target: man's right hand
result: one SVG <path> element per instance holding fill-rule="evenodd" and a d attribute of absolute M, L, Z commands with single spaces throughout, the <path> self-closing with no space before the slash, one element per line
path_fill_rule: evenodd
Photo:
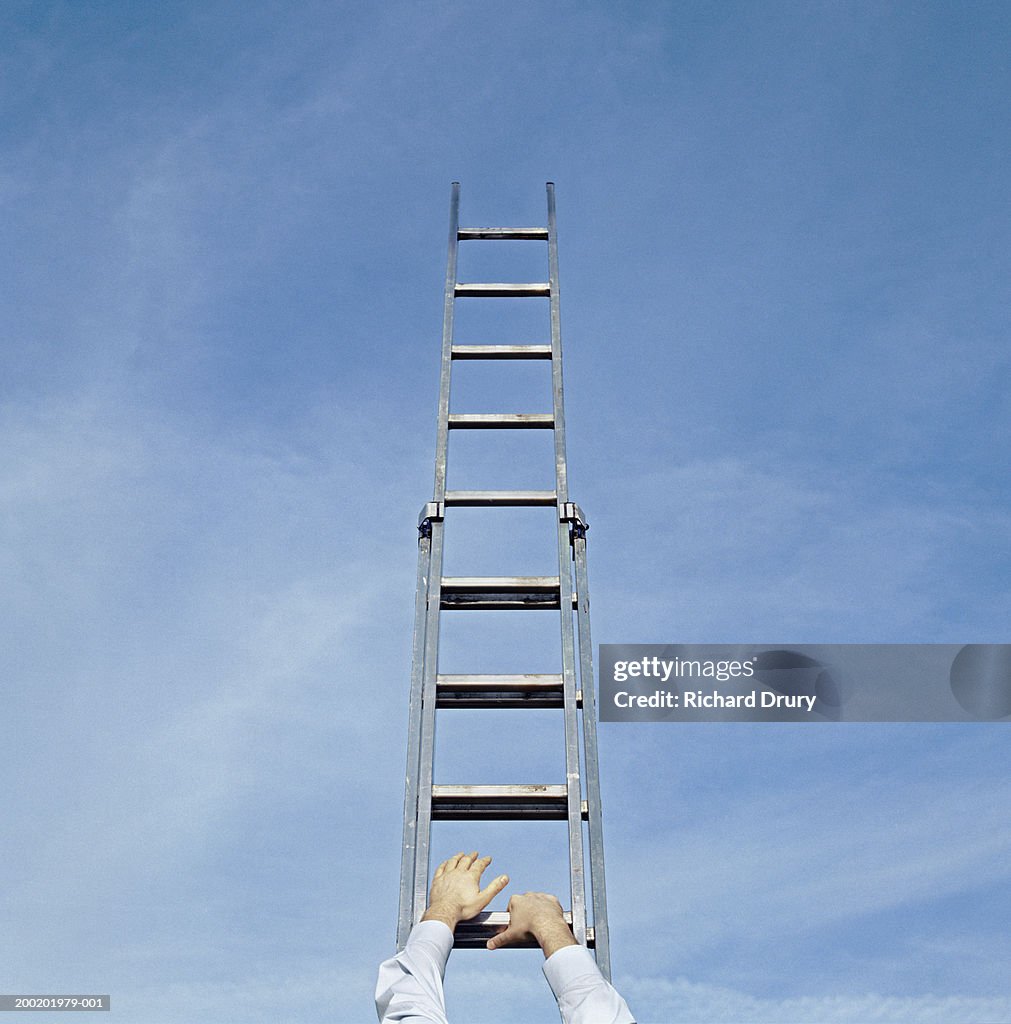
<path fill-rule="evenodd" d="M 546 958 L 561 948 L 577 944 L 569 927 L 565 922 L 561 906 L 556 896 L 546 893 L 531 892 L 511 897 L 507 908 L 511 921 L 502 931 L 488 940 L 486 944 L 489 950 L 532 938 L 540 945 Z"/>

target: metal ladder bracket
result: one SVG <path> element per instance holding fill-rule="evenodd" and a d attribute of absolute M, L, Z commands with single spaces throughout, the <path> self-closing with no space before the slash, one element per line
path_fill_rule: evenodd
<path fill-rule="evenodd" d="M 418 520 L 419 526 L 425 521 L 444 520 L 444 515 L 445 503 L 440 501 L 438 502 L 426 502 L 420 511 Z"/>
<path fill-rule="evenodd" d="M 571 523 L 578 528 L 584 533 L 589 529 L 589 525 L 581 508 L 575 502 L 564 502 L 559 509 L 559 521 Z"/>

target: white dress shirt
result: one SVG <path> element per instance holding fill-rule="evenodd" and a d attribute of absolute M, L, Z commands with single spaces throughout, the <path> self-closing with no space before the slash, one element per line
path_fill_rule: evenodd
<path fill-rule="evenodd" d="M 403 951 L 380 965 L 375 997 L 378 1016 L 382 1024 L 447 1024 L 443 986 L 445 968 L 453 943 L 453 933 L 440 921 L 420 922 L 413 928 Z M 591 953 L 583 946 L 573 945 L 559 949 L 543 963 L 543 972 L 557 1001 L 563 1024 L 636 1024 L 625 1002 L 601 974 Z"/>

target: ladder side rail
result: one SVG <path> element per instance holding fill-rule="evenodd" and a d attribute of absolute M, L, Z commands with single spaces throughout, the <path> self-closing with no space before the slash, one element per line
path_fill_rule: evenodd
<path fill-rule="evenodd" d="M 419 527 L 418 564 L 407 746 L 403 838 L 397 940 L 398 953 L 404 948 L 416 915 L 414 900 L 414 883 L 416 860 L 417 821 L 423 682 L 429 600 L 429 585 L 431 578 L 431 521 L 425 518 Z"/>
<path fill-rule="evenodd" d="M 414 903 L 416 911 L 425 905 L 429 884 L 432 807 L 432 787 L 434 770 L 439 632 L 444 541 L 444 524 L 441 517 L 446 488 L 453 337 L 459 239 L 459 182 L 453 182 L 451 189 L 450 217 L 444 297 L 444 313 L 434 490 L 434 499 L 441 515 L 432 522 L 431 555 L 431 574 L 429 584 L 429 610 L 426 620 L 426 633 L 419 761 L 417 830 L 414 881 Z"/>
<path fill-rule="evenodd" d="M 429 885 L 431 832 L 437 698 L 437 670 L 441 592 L 441 565 L 443 556 L 444 524 L 440 519 L 432 523 L 432 573 L 429 584 L 429 609 L 427 621 L 422 698 L 417 810 L 417 827 L 414 884 L 414 903 L 416 916 L 426 904 Z"/>
<path fill-rule="evenodd" d="M 582 820 L 582 795 L 580 771 L 578 713 L 576 687 L 571 571 L 569 565 L 559 566 L 562 571 L 560 586 L 560 613 L 562 642 L 564 726 L 570 872 L 570 892 L 573 934 L 579 943 L 586 945 L 585 883 Z M 567 563 L 570 561 L 568 540 L 569 532 L 567 523 L 558 521 L 558 543 L 564 550 L 559 559 Z"/>
<path fill-rule="evenodd" d="M 552 379 L 556 491 L 559 506 L 569 500 L 568 495 L 563 389 L 561 329 L 560 324 L 560 301 L 554 184 L 549 182 L 546 187 L 548 210 L 548 240 L 550 307 L 550 325 L 552 360 Z M 566 560 L 568 563 L 568 541 L 566 537 Z"/>
<path fill-rule="evenodd" d="M 459 206 L 460 184 L 453 181 L 451 193 L 450 220 L 446 276 L 445 280 L 443 333 L 434 489 L 433 500 L 437 502 L 444 501 L 446 485 L 448 449 L 449 414 L 455 303 L 455 294 L 457 279 Z"/>
<path fill-rule="evenodd" d="M 597 744 L 597 718 L 592 646 L 590 629 L 589 596 L 586 545 L 586 524 L 576 520 L 572 525 L 572 541 L 576 576 L 577 614 L 580 670 L 580 685 L 582 692 L 584 756 L 588 817 L 588 837 L 596 960 L 603 977 L 611 981 L 605 878 L 602 815 Z"/>
<path fill-rule="evenodd" d="M 568 524 L 558 516 L 557 533 L 560 591 L 560 623 L 562 654 L 568 837 L 570 870 L 570 903 L 574 936 L 581 945 L 587 945 L 582 814 L 582 790 L 580 772 L 578 715 L 575 670 L 575 641 L 572 610 L 573 588 Z M 560 302 L 554 186 L 550 181 L 546 186 L 548 229 L 550 319 L 556 496 L 559 508 L 568 501 L 560 319 Z"/>

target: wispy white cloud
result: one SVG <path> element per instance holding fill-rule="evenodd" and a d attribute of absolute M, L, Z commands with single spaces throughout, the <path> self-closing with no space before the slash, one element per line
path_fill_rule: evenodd
<path fill-rule="evenodd" d="M 182 1024 L 195 1020 L 219 1021 L 238 1020 L 252 1024 L 265 1024 L 277 1020 L 278 1007 L 285 1007 L 284 1015 L 293 1020 L 369 1021 L 375 1016 L 372 994 L 375 983 L 375 971 L 329 962 L 309 961 L 282 972 L 271 970 L 252 972 L 240 971 L 226 979 L 216 979 L 201 983 L 175 979 L 153 986 L 142 982 L 128 992 L 112 998 L 112 1011 L 126 1018 L 159 1024 Z"/>
<path fill-rule="evenodd" d="M 683 978 L 669 979 L 630 975 L 617 980 L 627 1001 L 642 1024 L 659 1024 L 673 1020 L 682 1021 L 686 1024 L 714 1024 L 718 1022 L 745 1022 L 749 1024 L 916 1024 L 981 1024 L 1011 1019 L 1011 1000 L 1006 997 L 938 996 L 929 993 L 919 996 L 892 996 L 875 993 L 857 996 L 824 996 L 777 999 L 757 998 L 732 987 L 693 983 Z"/>
<path fill-rule="evenodd" d="M 2 856 L 10 924 L 5 959 L 10 969 L 42 981 L 46 963 L 61 952 L 80 966 L 105 961 L 109 946 L 143 936 L 142 915 L 155 912 L 149 936 L 176 928 L 177 951 L 203 946 L 202 932 L 231 927 L 195 916 L 179 918 L 168 894 L 176 890 L 188 904 L 208 898 L 204 879 L 224 857 L 241 859 L 257 822 L 284 818 L 286 806 L 308 807 L 324 793 L 333 794 L 327 817 L 349 837 L 374 818 L 387 785 L 377 763 L 389 734 L 389 700 L 407 691 L 388 682 L 407 679 L 413 579 L 411 513 L 380 502 L 399 454 L 393 446 L 378 472 L 330 445 L 202 434 L 170 414 L 125 403 L 72 404 L 53 400 L 9 421 L 0 492 L 6 524 L 17 543 L 5 547 L 4 617 L 15 641 L 3 648 L 7 812 L 13 835 Z M 331 837 L 327 850 L 335 869 L 356 871 L 355 844 Z M 303 886 L 315 889 L 322 850 L 276 853 L 303 863 Z M 89 952 L 71 953 L 98 913 L 119 937 L 97 931 Z M 400 623 L 401 648 L 376 642 L 375 624 L 392 618 Z M 225 888 L 221 898 L 239 908 L 248 896 Z M 366 524 L 361 516 L 375 498 L 381 507 Z M 60 827 L 34 828 L 39 811 Z M 261 855 L 286 839 L 259 839 Z M 395 524 L 403 544 L 386 545 Z"/>
<path fill-rule="evenodd" d="M 849 727 L 852 738 L 808 736 L 790 753 L 788 728 L 765 739 L 753 730 L 708 730 L 682 744 L 663 726 L 635 746 L 623 773 L 652 780 L 618 799 L 636 802 L 638 825 L 612 868 L 609 889 L 618 954 L 639 936 L 660 931 L 657 940 L 635 954 L 655 972 L 708 983 L 725 976 L 767 998 L 776 991 L 809 993 L 812 985 L 841 996 L 854 993 L 855 980 L 886 993 L 895 989 L 955 995 L 974 983 L 1001 988 L 992 971 L 1009 950 L 976 894 L 1001 892 L 1009 879 L 1011 840 L 1002 822 L 1011 794 L 991 758 L 1003 742 L 999 727 L 966 728 L 954 742 L 904 735 L 901 725 L 860 737 Z M 961 957 L 948 956 L 944 946 L 957 938 L 963 945 Z M 965 905 L 964 916 L 944 922 L 959 904 Z M 729 747 L 717 757 L 705 753 L 712 745 Z M 670 765 L 669 773 L 651 771 L 656 765 Z"/>
<path fill-rule="evenodd" d="M 1006 535 L 1007 514 L 981 496 L 965 493 L 919 492 L 908 497 L 894 491 L 886 475 L 871 468 L 850 473 L 816 460 L 786 458 L 766 452 L 750 458 L 740 456 L 688 461 L 675 467 L 617 479 L 612 486 L 621 496 L 620 512 L 601 498 L 608 543 L 594 559 L 605 559 L 605 571 L 626 584 L 598 597 L 610 633 L 626 620 L 638 622 L 635 639 L 668 640 L 673 622 L 680 637 L 733 641 L 831 640 L 889 641 L 994 639 L 997 617 L 986 614 L 988 600 L 1003 609 L 1005 598 L 991 558 L 980 547 L 983 538 Z M 951 605 L 979 607 L 972 638 L 950 619 Z"/>
<path fill-rule="evenodd" d="M 710 815 L 641 843 L 627 855 L 621 874 L 644 879 L 638 899 L 626 908 L 630 927 L 652 917 L 656 899 L 676 910 L 689 929 L 670 940 L 673 950 L 742 935 L 758 936 L 769 943 L 844 920 L 859 918 L 890 908 L 932 899 L 1004 880 L 1011 874 L 1011 838 L 1000 824 L 1010 794 L 1005 787 L 989 785 L 986 799 L 975 798 L 958 780 L 894 786 L 886 782 L 859 782 L 846 772 L 844 787 L 795 775 L 776 792 L 749 793 L 746 803 L 729 794 Z"/>

